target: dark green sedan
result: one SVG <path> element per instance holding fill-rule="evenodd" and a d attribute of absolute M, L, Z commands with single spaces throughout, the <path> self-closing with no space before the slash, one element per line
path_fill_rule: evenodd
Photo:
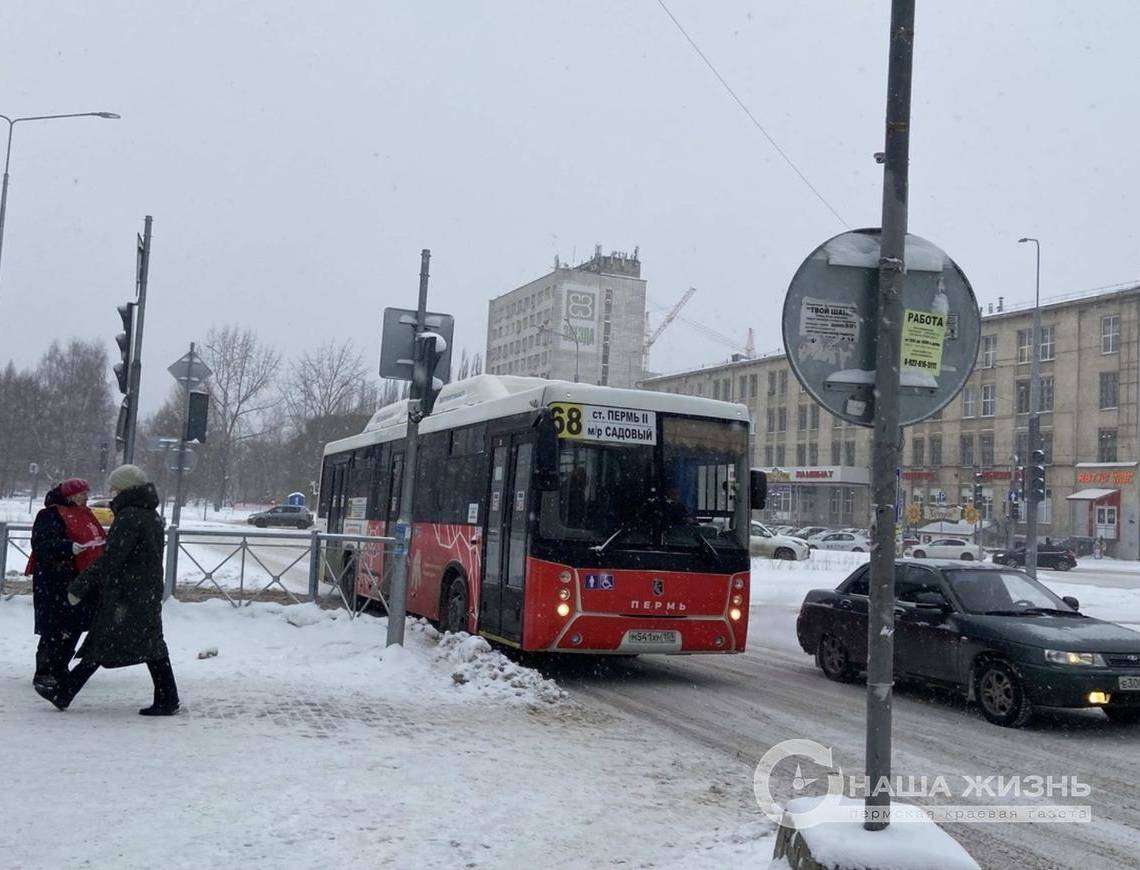
<path fill-rule="evenodd" d="M 1112 721 L 1140 723 L 1140 633 L 1080 614 L 1077 599 L 1059 597 L 1017 568 L 956 561 L 901 560 L 896 563 L 894 659 L 895 677 L 958 690 L 977 703 L 985 718 L 998 725 L 1017 728 L 1027 722 L 1035 707 L 1101 708 Z M 860 566 L 834 590 L 812 590 L 805 598 L 796 624 L 799 643 L 831 680 L 854 680 L 866 664 L 869 565 Z"/>

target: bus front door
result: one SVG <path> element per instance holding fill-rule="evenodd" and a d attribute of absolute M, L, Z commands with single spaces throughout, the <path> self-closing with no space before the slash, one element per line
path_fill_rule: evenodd
<path fill-rule="evenodd" d="M 526 560 L 528 525 L 528 507 L 533 447 L 533 441 L 522 437 L 511 438 L 503 436 L 495 440 L 492 466 L 489 509 L 487 515 L 486 549 L 480 599 L 479 630 L 495 638 L 513 643 L 521 643 L 523 593 Z"/>

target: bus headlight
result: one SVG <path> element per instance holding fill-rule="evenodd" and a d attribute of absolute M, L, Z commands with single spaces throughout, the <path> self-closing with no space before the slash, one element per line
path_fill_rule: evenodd
<path fill-rule="evenodd" d="M 572 580 L 572 574 L 568 571 L 563 571 L 559 574 L 558 578 L 561 583 L 565 584 L 569 584 Z"/>
<path fill-rule="evenodd" d="M 563 588 L 559 590 L 558 596 L 561 601 L 569 601 L 571 594 L 570 588 Z"/>
<path fill-rule="evenodd" d="M 743 604 L 743 596 L 739 594 L 736 594 L 732 596 L 731 602 L 734 606 L 738 607 Z"/>
<path fill-rule="evenodd" d="M 742 590 L 744 587 L 744 578 L 738 577 L 733 580 L 733 587 L 738 590 Z"/>
<path fill-rule="evenodd" d="M 729 614 L 730 618 L 734 621 L 739 621 L 741 617 L 741 610 L 735 607 L 729 610 Z"/>
<path fill-rule="evenodd" d="M 562 602 L 557 606 L 556 610 L 557 614 L 561 617 L 567 617 L 570 613 L 570 606 L 566 602 Z"/>

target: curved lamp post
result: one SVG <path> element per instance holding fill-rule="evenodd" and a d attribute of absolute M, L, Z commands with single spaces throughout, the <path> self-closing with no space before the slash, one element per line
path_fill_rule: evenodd
<path fill-rule="evenodd" d="M 89 112 L 35 116 L 29 116 L 13 118 L 0 114 L 0 119 L 8 123 L 8 133 L 2 185 L 0 192 L 0 256 L 2 256 L 6 206 L 9 183 L 9 169 L 13 129 L 17 123 L 86 117 L 95 117 L 107 119 L 118 119 L 120 115 L 110 112 Z"/>

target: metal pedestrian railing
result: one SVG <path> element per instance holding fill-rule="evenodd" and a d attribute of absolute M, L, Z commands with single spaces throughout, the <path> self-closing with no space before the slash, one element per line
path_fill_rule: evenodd
<path fill-rule="evenodd" d="M 18 575 L 22 575 L 26 562 L 31 553 L 31 536 L 32 528 L 31 524 L 0 522 L 0 600 L 9 600 L 16 592 L 6 590 L 7 584 L 10 556 L 15 555 L 17 560 L 23 560 L 20 564 L 12 566 L 12 570 Z"/>
<path fill-rule="evenodd" d="M 273 595 L 293 603 L 312 602 L 324 607 L 339 604 L 355 617 L 371 599 L 386 607 L 387 580 L 393 560 L 386 557 L 395 543 L 395 538 L 363 535 L 332 534 L 314 530 L 309 532 L 182 529 L 172 525 L 166 529 L 164 569 L 165 596 L 187 601 L 203 597 L 221 597 L 236 608 Z M 11 554 L 27 559 L 31 551 L 31 525 L 0 522 L 0 600 L 11 598 L 17 591 L 6 591 L 7 569 Z"/>

